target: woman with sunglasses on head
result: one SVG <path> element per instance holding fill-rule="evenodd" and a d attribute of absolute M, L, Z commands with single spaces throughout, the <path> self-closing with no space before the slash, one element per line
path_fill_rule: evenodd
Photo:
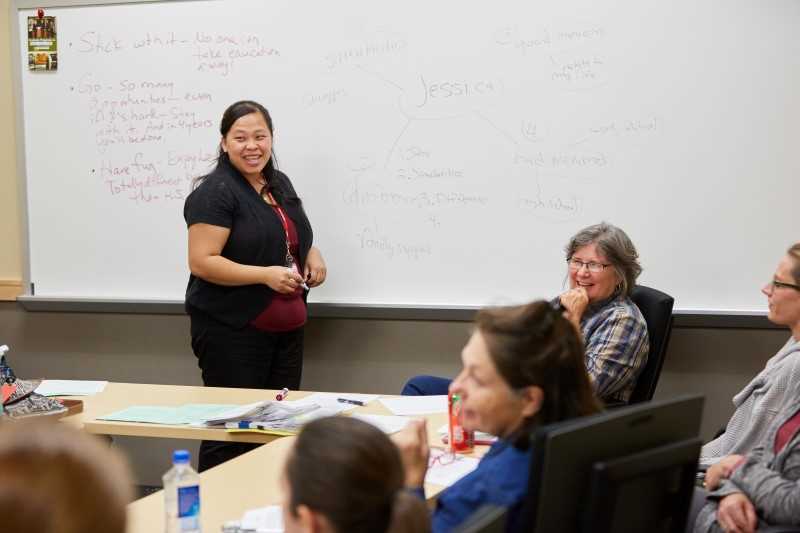
<path fill-rule="evenodd" d="M 711 467 L 708 472 L 712 476 L 728 472 L 728 461 L 721 461 L 724 456 L 747 453 L 762 440 L 775 416 L 787 404 L 794 400 L 793 391 L 800 382 L 800 243 L 795 243 L 788 250 L 777 266 L 772 280 L 761 289 L 768 301 L 768 318 L 772 323 L 790 328 L 791 335 L 786 343 L 766 364 L 765 368 L 733 398 L 735 410 L 723 434 L 703 446 L 700 459 L 701 467 L 719 463 L 717 467 Z"/>
<path fill-rule="evenodd" d="M 476 469 L 440 494 L 432 518 L 434 532 L 450 531 L 486 503 L 508 508 L 508 529 L 513 530 L 519 509 L 527 491 L 531 454 L 529 438 L 534 427 L 595 413 L 600 409 L 585 369 L 583 345 L 575 328 L 551 303 L 539 301 L 527 305 L 484 309 L 476 315 L 474 331 L 461 354 L 463 369 L 449 387 L 463 398 L 464 429 L 487 432 L 500 437 L 482 459 Z M 406 473 L 406 485 L 423 496 L 422 486 L 428 466 L 429 452 L 425 424 L 418 421 L 393 437 L 401 450 Z"/>
<path fill-rule="evenodd" d="M 647 360 L 649 345 L 646 323 L 640 311 L 630 298 L 630 294 L 642 269 L 638 261 L 638 254 L 631 240 L 622 229 L 607 223 L 600 223 L 583 229 L 571 238 L 565 250 L 568 269 L 569 289 L 558 297 L 558 302 L 563 306 L 565 315 L 582 334 L 586 347 L 585 352 L 586 366 L 598 397 L 609 403 L 627 403 L 635 387 L 637 379 Z M 409 395 L 446 394 L 449 379 L 430 376 L 417 376 L 407 382 L 401 393 Z"/>
<path fill-rule="evenodd" d="M 327 269 L 319 251 L 312 245 L 313 233 L 301 201 L 287 176 L 277 169 L 273 152 L 273 125 L 268 110 L 254 101 L 238 101 L 225 110 L 220 126 L 221 137 L 217 165 L 211 173 L 198 179 L 195 188 L 185 201 L 184 215 L 188 228 L 188 257 L 191 273 L 186 292 L 186 308 L 191 320 L 192 345 L 206 386 L 276 389 L 298 389 L 301 381 L 303 348 L 303 327 L 307 318 L 305 301 L 308 289 L 324 282 Z M 200 470 L 204 470 L 250 449 L 251 445 L 203 442 L 200 452 Z"/>

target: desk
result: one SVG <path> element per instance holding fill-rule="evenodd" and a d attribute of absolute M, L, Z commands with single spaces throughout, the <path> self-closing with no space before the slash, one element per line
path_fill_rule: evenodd
<path fill-rule="evenodd" d="M 239 519 L 246 510 L 281 503 L 282 495 L 280 480 L 286 458 L 294 443 L 294 437 L 276 437 L 268 435 L 234 434 L 212 429 L 93 420 L 97 416 L 133 405 L 179 405 L 185 403 L 247 403 L 267 398 L 274 398 L 274 392 L 254 389 L 231 389 L 208 387 L 184 387 L 172 385 L 149 385 L 125 383 L 109 383 L 105 391 L 95 396 L 84 397 L 84 412 L 68 417 L 64 421 L 81 426 L 89 433 L 146 437 L 226 440 L 244 442 L 261 442 L 265 445 L 200 474 L 202 526 L 205 533 L 218 533 L 226 521 Z M 128 533 L 152 533 L 163 530 L 164 510 L 164 492 L 158 491 L 128 505 Z M 436 430 L 447 422 L 447 415 L 443 413 L 419 417 L 427 420 L 430 445 L 442 446 L 441 438 Z M 392 414 L 380 402 L 375 401 L 366 406 L 357 408 L 355 412 L 377 414 Z M 429 484 L 424 487 L 429 498 L 438 494 L 444 487 Z M 292 391 L 291 398 L 297 399 L 311 393 Z M 487 447 L 479 446 L 474 455 L 483 455 Z"/>
<path fill-rule="evenodd" d="M 283 495 L 281 480 L 284 463 L 295 441 L 295 437 L 284 437 L 276 440 L 200 474 L 201 484 L 201 509 L 202 531 L 206 533 L 219 533 L 224 522 L 239 519 L 246 510 L 272 505 L 281 505 Z M 163 491 L 159 491 L 132 503 L 128 507 L 128 524 L 127 533 L 151 533 L 163 530 L 164 510 Z M 443 422 L 444 415 L 428 415 L 428 428 L 431 444 L 441 446 L 441 440 L 436 430 Z M 430 498 L 436 496 L 445 487 L 429 484 L 425 484 L 426 496 Z M 474 455 L 482 455 L 489 447 L 479 446 Z M 363 412 L 376 408 L 383 409 L 382 405 L 376 406 L 363 407 Z"/>
<path fill-rule="evenodd" d="M 95 418 L 135 405 L 152 405 L 175 406 L 192 403 L 227 404 L 245 404 L 268 399 L 274 399 L 276 392 L 262 389 L 243 389 L 191 386 L 114 383 L 109 383 L 103 392 L 93 396 L 69 397 L 84 400 L 84 412 L 64 418 L 63 420 L 82 428 L 89 433 L 105 435 L 228 441 L 258 443 L 272 442 L 277 437 L 269 435 L 240 433 L 236 434 L 228 433 L 221 429 L 194 427 L 183 425 L 167 425 L 114 421 L 99 420 Z M 292 391 L 289 399 L 300 399 L 310 392 Z"/>
<path fill-rule="evenodd" d="M 201 484 L 201 509 L 202 529 L 203 533 L 219 533 L 223 524 L 228 521 L 239 519 L 246 510 L 281 503 L 282 491 L 280 485 L 280 478 L 285 460 L 295 440 L 292 436 L 276 440 L 200 474 Z M 164 501 L 163 491 L 158 491 L 128 505 L 128 524 L 127 533 L 151 533 L 163 531 L 164 517 Z"/>
<path fill-rule="evenodd" d="M 201 492 L 202 528 L 205 533 L 218 533 L 226 521 L 239 519 L 246 510 L 281 503 L 282 495 L 280 479 L 286 457 L 294 442 L 294 438 L 242 433 L 229 433 L 219 429 L 96 420 L 96 417 L 134 405 L 180 405 L 190 403 L 218 403 L 243 404 L 273 398 L 277 392 L 258 389 L 238 389 L 191 386 L 109 383 L 103 392 L 94 396 L 74 397 L 84 401 L 84 412 L 64 418 L 64 422 L 72 424 L 93 434 L 164 438 L 193 439 L 263 443 L 265 445 L 200 474 Z M 163 530 L 163 490 L 129 504 L 128 510 L 129 520 L 128 533 L 151 533 Z M 438 428 L 447 423 L 447 414 L 426 415 L 430 445 L 442 446 Z M 356 408 L 354 412 L 377 414 L 392 414 L 380 402 L 375 401 L 366 406 Z M 426 484 L 426 494 L 431 498 L 444 488 L 440 486 Z M 292 390 L 289 399 L 298 399 L 312 393 Z M 487 447 L 480 446 L 473 455 L 482 456 Z"/>

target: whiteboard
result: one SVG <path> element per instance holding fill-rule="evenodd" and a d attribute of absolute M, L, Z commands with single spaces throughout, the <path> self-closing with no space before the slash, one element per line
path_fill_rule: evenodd
<path fill-rule="evenodd" d="M 594 0 L 462 2 L 453 0 L 388 2 L 365 1 L 213 0 L 53 7 L 45 14 L 57 16 L 59 56 L 57 73 L 27 71 L 26 19 L 34 10 L 18 8 L 24 153 L 30 273 L 36 296 L 134 300 L 182 300 L 188 275 L 183 204 L 193 178 L 208 171 L 217 151 L 221 112 L 236 99 L 256 99 L 273 113 L 278 166 L 290 176 L 304 202 L 329 269 L 328 281 L 310 294 L 311 302 L 372 305 L 471 306 L 549 297 L 563 289 L 566 273 L 562 246 L 577 229 L 604 219 L 625 229 L 637 245 L 645 271 L 639 281 L 674 295 L 678 309 L 762 313 L 766 303 L 759 291 L 788 245 L 799 238 L 797 128 L 800 123 L 800 3 L 795 1 L 727 0 Z"/>

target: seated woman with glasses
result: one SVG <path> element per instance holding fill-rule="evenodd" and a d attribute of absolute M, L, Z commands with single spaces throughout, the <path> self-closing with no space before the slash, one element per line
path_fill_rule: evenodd
<path fill-rule="evenodd" d="M 559 296 L 558 301 L 564 309 L 565 315 L 582 333 L 585 344 L 586 366 L 597 395 L 608 403 L 627 403 L 635 387 L 637 379 L 647 360 L 649 345 L 646 323 L 640 311 L 629 296 L 642 269 L 638 261 L 638 254 L 631 240 L 622 229 L 607 223 L 601 223 L 583 229 L 571 238 L 565 249 L 570 289 Z M 450 379 L 431 376 L 416 376 L 407 382 L 402 391 L 403 395 L 427 395 L 446 394 Z"/>
<path fill-rule="evenodd" d="M 432 518 L 433 532 L 451 531 L 483 505 L 490 504 L 508 508 L 508 530 L 513 530 L 528 487 L 531 456 L 529 437 L 534 427 L 598 412 L 599 407 L 585 369 L 583 347 L 577 331 L 562 314 L 546 301 L 538 301 L 527 305 L 484 309 L 477 313 L 474 332 L 461 353 L 463 368 L 449 388 L 463 398 L 463 424 L 466 429 L 487 432 L 499 437 L 473 471 L 440 494 Z M 417 421 L 393 436 L 403 458 L 406 485 L 424 498 L 422 486 L 429 464 L 429 449 L 425 423 Z"/>
<path fill-rule="evenodd" d="M 768 319 L 776 324 L 788 327 L 792 334 L 784 346 L 766 364 L 765 368 L 733 398 L 735 410 L 722 435 L 703 446 L 700 461 L 702 466 L 708 466 L 717 462 L 725 455 L 747 453 L 762 440 L 775 416 L 786 404 L 794 400 L 792 392 L 800 381 L 800 243 L 796 243 L 789 248 L 777 267 L 772 280 L 761 289 L 767 298 L 769 310 Z"/>
<path fill-rule="evenodd" d="M 283 478 L 284 497 L 283 510 L 285 533 L 309 531 L 326 532 L 424 533 L 431 530 L 426 504 L 404 489 L 404 471 L 398 450 L 384 433 L 375 427 L 360 420 L 346 417 L 330 417 L 313 421 L 306 425 L 297 439 L 287 461 Z"/>
<path fill-rule="evenodd" d="M 704 533 L 731 532 L 752 533 L 768 526 L 800 526 L 800 419 L 800 382 L 795 382 L 791 386 L 786 398 L 787 402 L 772 420 L 758 445 L 745 455 L 728 455 L 707 471 L 705 487 L 709 492 L 697 487 L 687 527 L 687 532 Z M 789 529 L 777 528 L 781 531 L 798 531 L 793 527 Z M 774 285 L 774 291 L 778 290 L 779 285 Z M 790 284 L 799 289 L 798 284 Z"/>

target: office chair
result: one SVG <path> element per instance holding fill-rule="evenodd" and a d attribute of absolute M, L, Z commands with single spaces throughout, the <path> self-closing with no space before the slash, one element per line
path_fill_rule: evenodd
<path fill-rule="evenodd" d="M 674 303 L 674 298 L 658 290 L 642 285 L 636 285 L 631 292 L 631 299 L 640 310 L 646 322 L 650 344 L 648 358 L 629 400 L 629 404 L 633 404 L 652 400 L 663 365 L 671 333 L 673 322 L 672 310 Z"/>

